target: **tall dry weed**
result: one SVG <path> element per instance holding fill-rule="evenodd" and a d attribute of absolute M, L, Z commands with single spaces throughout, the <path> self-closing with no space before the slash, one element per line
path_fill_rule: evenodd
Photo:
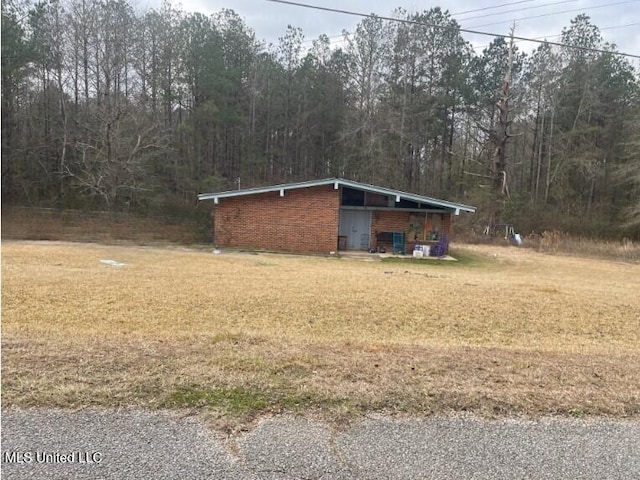
<path fill-rule="evenodd" d="M 574 256 L 595 257 L 635 263 L 640 261 L 640 244 L 626 237 L 620 241 L 612 240 L 604 240 L 581 237 L 574 237 L 560 231 L 555 230 L 543 232 L 541 235 L 530 235 L 527 239 L 525 246 L 537 249 L 538 251 L 548 253 L 557 253 L 568 254 Z"/>
<path fill-rule="evenodd" d="M 558 250 L 565 236 L 562 232 L 555 230 L 550 231 L 544 231 L 541 236 L 538 249 L 543 252 L 547 252 L 556 253 Z"/>

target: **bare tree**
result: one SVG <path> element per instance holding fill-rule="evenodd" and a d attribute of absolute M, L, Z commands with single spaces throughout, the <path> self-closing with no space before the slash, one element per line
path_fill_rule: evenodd
<path fill-rule="evenodd" d="M 509 132 L 509 127 L 511 123 L 509 119 L 509 89 L 511 81 L 511 77 L 513 57 L 513 48 L 514 44 L 512 27 L 507 64 L 507 68 L 502 82 L 501 95 L 496 105 L 498 113 L 498 122 L 496 126 L 488 132 L 493 150 L 492 153 L 490 166 L 491 188 L 489 207 L 489 226 L 494 225 L 501 222 L 504 205 L 504 200 L 509 197 L 509 180 L 507 176 L 507 145 L 508 139 L 512 136 Z"/>
<path fill-rule="evenodd" d="M 153 165 L 153 161 L 166 152 L 170 137 L 147 117 L 142 117 L 132 105 L 122 103 L 114 108 L 102 107 L 94 126 L 91 144 L 79 142 L 74 146 L 78 153 L 78 158 L 74 165 L 66 165 L 65 173 L 72 178 L 74 186 L 91 196 L 99 198 L 104 207 L 112 209 L 119 204 L 128 204 L 139 191 L 152 189 L 152 179 L 148 174 Z"/>

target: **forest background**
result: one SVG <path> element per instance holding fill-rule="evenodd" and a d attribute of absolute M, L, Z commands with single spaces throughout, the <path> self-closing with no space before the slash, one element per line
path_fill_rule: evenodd
<path fill-rule="evenodd" d="M 480 231 L 487 222 L 492 189 L 492 136 L 499 122 L 498 104 L 509 67 L 508 140 L 506 145 L 500 222 L 515 224 L 522 233 L 556 229 L 580 236 L 640 239 L 640 73 L 629 57 L 618 55 L 616 46 L 604 42 L 598 28 L 587 15 L 578 15 L 562 31 L 561 45 L 541 44 L 527 55 L 516 47 L 509 62 L 509 40 L 498 36 L 479 54 L 461 36 L 460 27 L 448 12 L 435 8 L 417 14 L 397 9 L 391 15 L 406 22 L 365 17 L 338 49 L 323 35 L 308 44 L 299 28 L 289 27 L 275 45 L 260 40 L 242 18 L 227 8 L 211 16 L 186 12 L 167 3 L 140 13 L 133 2 L 121 0 L 54 0 L 33 4 L 11 0 L 2 2 L 2 205 L 136 212 L 208 218 L 211 205 L 195 207 L 197 193 L 337 176 L 478 206 L 478 212 L 465 225 Z"/>

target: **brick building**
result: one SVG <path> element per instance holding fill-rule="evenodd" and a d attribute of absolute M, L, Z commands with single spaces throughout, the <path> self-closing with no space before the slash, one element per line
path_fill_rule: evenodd
<path fill-rule="evenodd" d="M 441 236 L 450 234 L 452 215 L 458 215 L 461 211 L 474 213 L 474 207 L 338 178 L 328 179 L 198 195 L 198 200 L 214 200 L 213 221 L 214 242 L 216 246 L 287 251 L 325 253 L 338 250 L 410 251 L 415 243 L 435 243 Z"/>

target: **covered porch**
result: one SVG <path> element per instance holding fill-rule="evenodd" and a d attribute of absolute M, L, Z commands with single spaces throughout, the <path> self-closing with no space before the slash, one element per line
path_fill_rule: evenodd
<path fill-rule="evenodd" d="M 425 251 L 427 256 L 429 250 L 442 244 L 443 239 L 448 238 L 451 232 L 451 215 L 457 213 L 455 209 L 432 203 L 427 197 L 420 197 L 415 200 L 373 191 L 361 190 L 345 186 L 341 188 L 338 245 L 338 251 L 359 251 L 383 254 L 405 254 L 412 255 L 414 250 Z"/>

